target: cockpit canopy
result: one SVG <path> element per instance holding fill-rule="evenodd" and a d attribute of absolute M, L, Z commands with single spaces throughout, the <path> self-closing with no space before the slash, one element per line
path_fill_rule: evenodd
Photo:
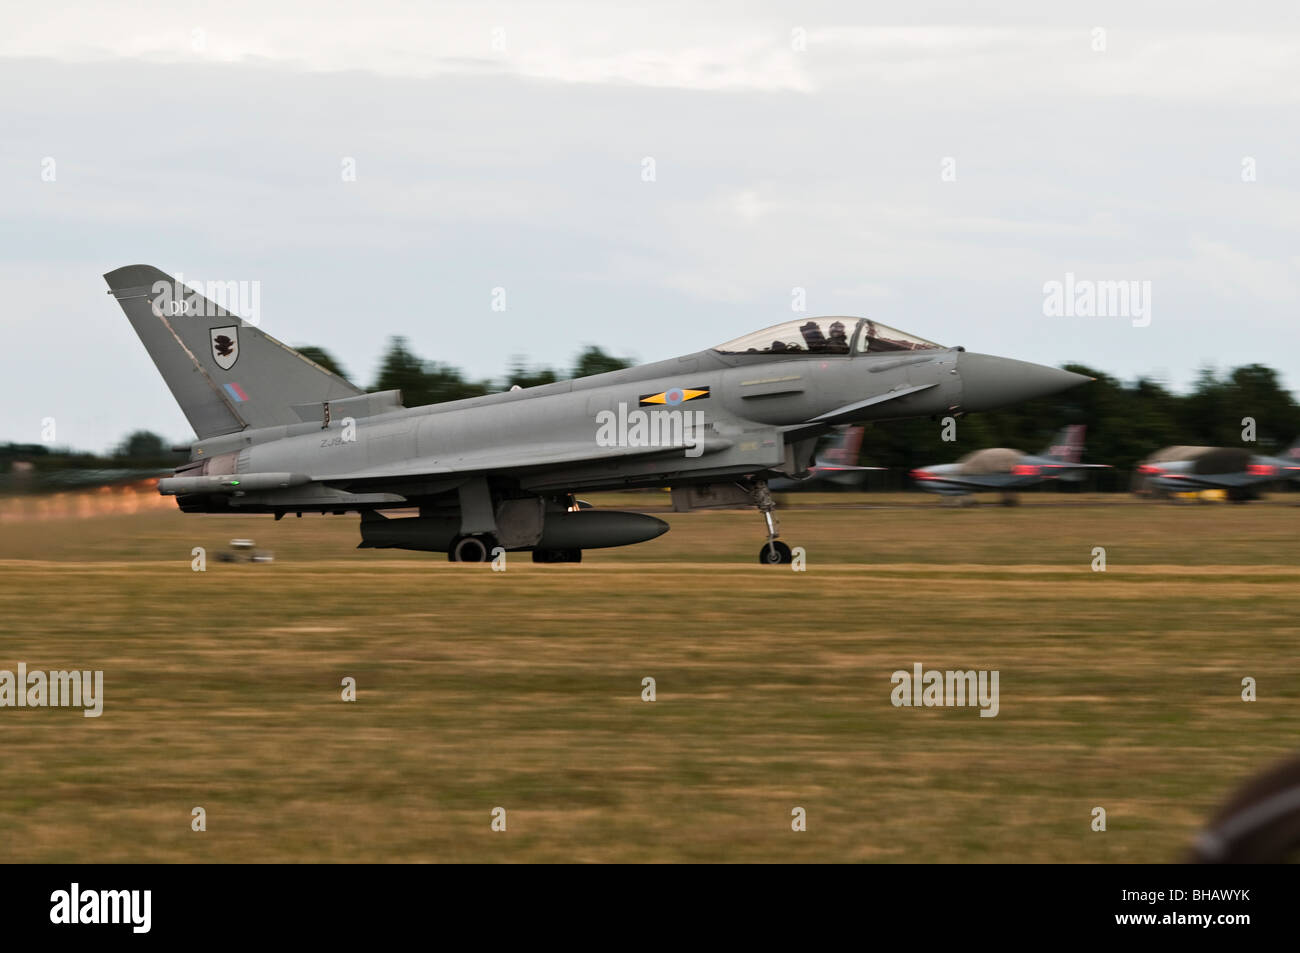
<path fill-rule="evenodd" d="M 938 344 L 870 320 L 850 317 L 822 317 L 794 320 L 743 336 L 718 346 L 714 350 L 726 354 L 857 354 L 942 348 Z"/>

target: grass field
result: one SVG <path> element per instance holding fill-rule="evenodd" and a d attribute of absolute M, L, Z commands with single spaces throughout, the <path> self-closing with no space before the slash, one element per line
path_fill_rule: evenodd
<path fill-rule="evenodd" d="M 663 513 L 673 531 L 644 546 L 588 552 L 582 565 L 537 566 L 515 557 L 504 574 L 427 555 L 357 549 L 356 516 L 294 519 L 187 517 L 173 511 L 0 523 L 0 669 L 103 669 L 104 715 L 94 720 L 74 710 L 0 708 L 0 861 L 1175 861 L 1216 804 L 1247 777 L 1295 750 L 1300 734 L 1300 508 L 1280 502 L 1240 506 L 1054 502 L 1044 494 L 1017 508 L 850 507 L 873 496 L 800 497 L 783 515 L 783 538 L 807 549 L 807 572 L 757 565 L 761 521 L 754 512 Z M 982 719 L 975 708 L 894 708 L 890 673 L 912 667 L 1000 671 L 1000 714 Z M 212 556 L 238 535 L 276 552 L 273 564 L 219 564 Z M 192 546 L 208 548 L 207 572 L 191 571 Z M 1259 701 L 1241 701 L 1241 680 L 1257 678 Z M 792 807 L 807 809 L 807 832 L 791 832 Z M 357 679 L 357 702 L 339 700 L 344 676 Z M 495 806 L 507 808 L 507 832 L 489 829 Z M 1108 831 L 1091 831 L 1092 808 L 1107 809 Z M 191 831 L 192 807 L 206 808 L 207 831 Z M 645 676 L 657 679 L 657 701 L 640 700 Z M 1091 571 L 1095 546 L 1106 548 L 1107 572 Z"/>

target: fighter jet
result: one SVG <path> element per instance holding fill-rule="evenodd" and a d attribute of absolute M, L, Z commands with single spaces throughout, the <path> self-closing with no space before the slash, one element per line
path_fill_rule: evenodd
<path fill-rule="evenodd" d="M 869 467 L 856 465 L 864 432 L 863 426 L 845 426 L 837 428 L 833 435 L 817 453 L 808 475 L 804 479 L 773 478 L 768 481 L 769 489 L 776 492 L 786 492 L 809 489 L 826 489 L 834 486 L 861 487 L 865 482 L 867 472 L 887 469 L 882 467 Z"/>
<path fill-rule="evenodd" d="M 503 552 L 529 551 L 537 562 L 579 562 L 582 550 L 653 540 L 669 525 L 645 514 L 574 508 L 575 491 L 670 486 L 675 500 L 690 508 L 750 503 L 763 515 L 767 538 L 758 556 L 763 563 L 789 563 L 792 551 L 780 536 L 768 479 L 807 475 L 818 438 L 838 424 L 980 411 L 1055 393 L 1089 379 L 1063 370 L 944 346 L 868 319 L 845 317 L 800 318 L 706 349 L 642 366 L 441 404 L 405 408 L 397 391 L 366 393 L 152 266 L 132 265 L 107 273 L 105 280 L 198 436 L 185 463 L 158 485 L 186 513 L 361 513 L 361 546 L 445 552 L 451 561 L 486 562 Z M 418 516 L 387 518 L 385 509 L 418 507 Z"/>
<path fill-rule="evenodd" d="M 999 491 L 1004 504 L 1013 505 L 1017 502 L 1016 491 L 1051 480 L 1080 481 L 1088 470 L 1109 469 L 1105 464 L 1081 464 L 1085 426 L 1073 425 L 1062 429 L 1040 455 L 1030 455 L 1010 448 L 991 448 L 970 453 L 954 463 L 930 466 L 913 470 L 911 475 L 917 486 L 927 491 L 949 496 L 964 497 L 976 491 Z"/>
<path fill-rule="evenodd" d="M 1300 480 L 1300 439 L 1279 456 L 1253 454 L 1245 449 L 1185 446 L 1167 447 L 1153 454 L 1138 466 L 1133 489 L 1138 493 L 1166 497 L 1179 492 L 1207 490 L 1223 490 L 1231 502 L 1243 502 L 1258 498 L 1262 484 L 1288 479 Z"/>

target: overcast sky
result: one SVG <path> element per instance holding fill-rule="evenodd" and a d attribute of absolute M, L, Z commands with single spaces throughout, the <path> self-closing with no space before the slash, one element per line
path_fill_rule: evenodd
<path fill-rule="evenodd" d="M 500 377 L 513 356 L 562 367 L 587 343 L 645 362 L 699 349 L 793 317 L 794 289 L 805 289 L 807 314 L 862 314 L 946 344 L 1051 364 L 1078 361 L 1124 377 L 1155 376 L 1183 389 L 1201 366 L 1267 362 L 1300 387 L 1300 4 L 1003 4 L 977 13 L 969 3 L 500 4 L 143 2 L 39 4 L 6 13 L 0 37 L 0 329 L 0 440 L 35 442 L 52 416 L 60 444 L 101 451 L 138 427 L 186 441 L 193 435 L 100 276 L 121 264 L 147 263 L 196 281 L 260 281 L 260 327 L 289 343 L 325 346 L 362 385 L 371 383 L 388 336 L 405 335 L 419 355 L 459 366 L 474 377 Z M 1150 282 L 1150 317 L 1045 315 L 1045 283 L 1074 280 Z M 493 311 L 493 288 L 505 289 L 505 311 Z"/>

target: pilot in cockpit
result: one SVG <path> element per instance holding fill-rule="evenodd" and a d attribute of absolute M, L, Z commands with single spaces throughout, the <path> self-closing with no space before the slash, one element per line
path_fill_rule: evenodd
<path fill-rule="evenodd" d="M 816 322 L 809 320 L 799 328 L 800 332 L 804 339 L 809 351 L 816 352 L 825 350 L 826 346 L 826 339 Z"/>

